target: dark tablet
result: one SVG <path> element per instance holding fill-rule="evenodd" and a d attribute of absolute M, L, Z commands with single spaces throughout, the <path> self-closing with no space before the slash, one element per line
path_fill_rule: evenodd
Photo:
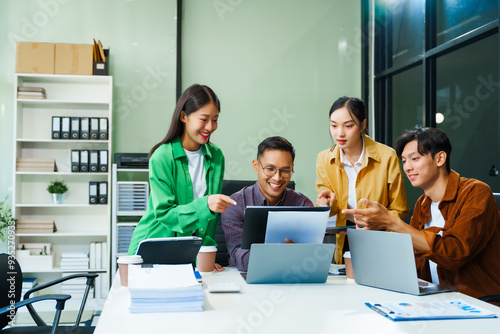
<path fill-rule="evenodd" d="M 251 244 L 256 243 L 265 243 L 265 237 L 267 225 L 268 212 L 271 211 L 330 211 L 330 207 L 313 207 L 291 206 L 246 206 L 245 212 L 241 249 L 250 249 Z"/>
<path fill-rule="evenodd" d="M 146 239 L 140 242 L 136 254 L 141 255 L 144 264 L 181 264 L 194 263 L 199 250 L 202 245 L 202 238 L 194 236 L 190 236 L 188 237 L 156 238 Z"/>

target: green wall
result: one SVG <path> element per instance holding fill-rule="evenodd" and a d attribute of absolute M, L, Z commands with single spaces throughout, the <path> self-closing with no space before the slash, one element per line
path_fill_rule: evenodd
<path fill-rule="evenodd" d="M 361 95 L 360 2 L 341 0 L 267 0 L 185 0 L 183 19 L 183 89 L 196 82 L 210 85 L 219 96 L 222 106 L 219 128 L 211 140 L 221 147 L 226 155 L 227 179 L 256 179 L 251 164 L 258 143 L 269 135 L 283 135 L 296 147 L 296 172 L 293 177 L 299 190 L 315 201 L 315 159 L 318 152 L 329 147 L 332 143 L 328 131 L 328 110 L 334 100 L 341 95 Z M 114 78 L 114 113 L 113 128 L 114 152 L 146 152 L 165 136 L 175 104 L 176 0 L 85 0 L 0 0 L 0 161 L 0 199 L 12 193 L 13 112 L 15 53 L 15 41 L 74 43 L 90 44 L 93 38 L 101 39 L 105 48 L 110 48 L 110 71 Z"/>
<path fill-rule="evenodd" d="M 224 0 L 218 1 L 190 0 L 184 2 L 183 31 L 183 89 L 194 83 L 205 83 L 214 89 L 221 101 L 221 113 L 218 130 L 212 135 L 212 142 L 221 147 L 226 157 L 226 179 L 256 179 L 250 160 L 255 158 L 257 145 L 263 139 L 271 135 L 281 135 L 288 139 L 296 149 L 295 173 L 293 177 L 297 184 L 297 189 L 315 201 L 315 161 L 318 152 L 332 145 L 329 133 L 328 111 L 334 100 L 343 95 L 359 96 L 361 92 L 360 22 L 361 12 L 359 1 L 325 0 L 265 1 Z"/>

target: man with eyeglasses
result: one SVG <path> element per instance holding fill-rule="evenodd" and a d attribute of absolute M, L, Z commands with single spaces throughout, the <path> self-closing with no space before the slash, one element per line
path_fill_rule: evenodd
<path fill-rule="evenodd" d="M 253 166 L 254 170 L 257 174 L 257 181 L 254 185 L 244 188 L 230 196 L 236 201 L 237 205 L 231 205 L 225 212 L 221 214 L 222 226 L 225 233 L 226 242 L 229 253 L 229 264 L 237 268 L 242 271 L 246 271 L 248 266 L 249 250 L 241 248 L 244 218 L 244 213 L 246 206 L 305 206 L 312 207 L 313 203 L 304 195 L 286 187 L 290 181 L 293 172 L 295 152 L 290 142 L 282 137 L 277 136 L 267 138 L 260 143 L 258 147 L 257 159 L 253 160 Z"/>

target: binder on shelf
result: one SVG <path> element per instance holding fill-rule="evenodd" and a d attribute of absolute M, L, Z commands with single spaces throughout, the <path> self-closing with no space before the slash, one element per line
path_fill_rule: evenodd
<path fill-rule="evenodd" d="M 102 256 L 102 251 L 101 242 L 96 242 L 95 245 L 95 263 L 96 269 L 101 269 L 102 267 L 102 262 L 101 264 Z"/>
<path fill-rule="evenodd" d="M 68 117 L 62 117 L 61 120 L 61 139 L 69 139 L 70 137 L 70 118 Z"/>
<path fill-rule="evenodd" d="M 89 172 L 89 151 L 87 150 L 81 150 L 80 153 L 80 172 Z"/>
<path fill-rule="evenodd" d="M 60 139 L 61 137 L 61 117 L 57 116 L 53 116 L 52 119 L 52 134 L 51 138 L 54 139 Z"/>
<path fill-rule="evenodd" d="M 98 183 L 96 182 L 89 182 L 89 204 L 98 204 L 98 198 L 97 200 L 98 190 Z"/>
<path fill-rule="evenodd" d="M 78 150 L 72 150 L 71 153 L 71 172 L 79 172 L 80 170 L 80 151 Z"/>
<path fill-rule="evenodd" d="M 99 161 L 98 152 L 100 151 L 94 150 L 90 150 L 89 153 L 90 157 L 89 158 L 89 171 L 92 172 L 98 172 L 99 170 L 99 166 L 98 159 Z"/>
<path fill-rule="evenodd" d="M 80 139 L 84 140 L 88 140 L 89 138 L 89 118 L 87 117 L 84 117 L 80 118 Z"/>
<path fill-rule="evenodd" d="M 100 118 L 99 131 L 99 139 L 102 140 L 107 140 L 108 138 L 108 118 Z"/>
<path fill-rule="evenodd" d="M 99 204 L 107 204 L 107 182 L 99 182 L 98 187 L 98 198 Z"/>
<path fill-rule="evenodd" d="M 99 151 L 99 171 L 102 172 L 108 172 L 108 150 L 103 150 Z"/>
<path fill-rule="evenodd" d="M 90 138 L 91 140 L 95 140 L 99 139 L 99 118 L 90 118 Z"/>
<path fill-rule="evenodd" d="M 80 118 L 76 117 L 71 117 L 71 139 L 75 140 L 80 138 Z"/>
<path fill-rule="evenodd" d="M 96 242 L 91 242 L 89 248 L 89 269 L 96 269 L 96 260 L 95 256 L 96 252 Z"/>

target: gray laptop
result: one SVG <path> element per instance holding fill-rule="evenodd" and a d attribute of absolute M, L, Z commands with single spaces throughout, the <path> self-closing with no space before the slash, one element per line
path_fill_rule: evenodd
<path fill-rule="evenodd" d="M 286 284 L 293 283 L 323 283 L 326 281 L 335 248 L 335 244 L 288 244 L 284 243 L 276 244 L 261 244 L 255 243 L 251 245 L 248 269 L 246 273 L 241 274 L 249 284 L 258 283 L 262 284 L 277 283 Z"/>
<path fill-rule="evenodd" d="M 418 280 L 412 241 L 409 234 L 381 231 L 375 231 L 351 229 L 347 231 L 355 281 L 358 284 L 416 295 L 422 295 L 453 291 L 457 289 L 446 286 L 434 284 L 420 279 Z"/>

